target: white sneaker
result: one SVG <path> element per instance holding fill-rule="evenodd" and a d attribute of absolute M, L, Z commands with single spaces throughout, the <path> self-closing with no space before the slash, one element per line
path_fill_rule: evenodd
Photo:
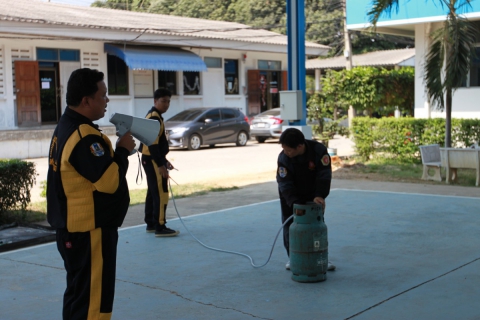
<path fill-rule="evenodd" d="M 286 264 L 285 266 L 286 270 L 290 270 L 290 259 Z"/>
<path fill-rule="evenodd" d="M 334 271 L 336 268 L 335 264 L 334 266 L 329 260 L 328 264 L 327 271 Z"/>

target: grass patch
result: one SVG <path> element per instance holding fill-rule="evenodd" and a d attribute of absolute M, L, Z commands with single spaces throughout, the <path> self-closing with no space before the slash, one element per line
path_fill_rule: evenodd
<path fill-rule="evenodd" d="M 15 222 L 25 224 L 34 223 L 40 221 L 44 221 L 46 218 L 46 201 L 42 201 L 40 202 L 30 203 L 25 210 L 14 210 L 8 211 L 0 217 L 0 224 L 7 224 Z M 217 192 L 235 190 L 240 188 L 235 186 L 231 187 L 220 187 L 215 185 L 195 184 L 187 184 L 185 185 L 172 185 L 172 188 L 175 199 L 201 195 L 204 195 L 210 192 Z M 143 204 L 145 201 L 146 193 L 146 189 L 140 189 L 136 190 L 130 190 L 130 199 L 131 197 L 130 205 L 134 205 Z"/>
<path fill-rule="evenodd" d="M 421 162 L 417 163 L 406 163 L 397 161 L 394 159 L 388 159 L 376 158 L 364 163 L 355 163 L 355 159 L 353 159 L 353 165 L 347 164 L 345 167 L 355 174 L 368 176 L 370 180 L 421 183 L 445 184 L 446 169 L 442 167 L 441 172 L 443 181 L 441 182 L 422 180 L 423 166 Z M 452 185 L 465 186 L 475 186 L 476 178 L 476 169 L 457 169 L 458 178 Z"/>
<path fill-rule="evenodd" d="M 422 175 L 423 169 L 423 165 L 416 163 L 406 163 L 396 162 L 391 159 L 376 159 L 364 164 L 366 166 L 359 166 L 359 171 L 363 173 L 374 173 L 385 177 L 391 180 L 419 180 Z"/>
<path fill-rule="evenodd" d="M 172 191 L 175 199 L 178 199 L 195 196 L 204 195 L 210 192 L 220 192 L 225 191 L 236 190 L 240 188 L 235 186 L 231 187 L 220 187 L 215 185 L 193 184 L 187 184 L 185 185 L 172 185 Z M 140 189 L 136 190 L 130 190 L 130 205 L 134 205 L 143 204 L 145 201 L 146 193 L 146 189 Z"/>
<path fill-rule="evenodd" d="M 32 208 L 32 205 L 30 205 L 24 210 L 11 210 L 6 212 L 2 215 L 0 220 L 0 224 L 9 224 L 15 222 L 22 224 L 29 224 L 34 223 L 40 221 L 44 221 L 46 218 L 46 204 L 44 209 L 42 208 L 38 210 Z"/>

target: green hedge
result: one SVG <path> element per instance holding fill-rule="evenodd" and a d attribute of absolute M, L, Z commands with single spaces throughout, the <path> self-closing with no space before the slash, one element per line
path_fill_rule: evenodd
<path fill-rule="evenodd" d="M 6 211 L 20 208 L 25 209 L 30 202 L 30 196 L 31 198 L 30 190 L 36 182 L 36 172 L 34 163 L 14 159 L 10 160 L 0 159 L 0 218 Z"/>
<path fill-rule="evenodd" d="M 352 125 L 352 133 L 356 148 L 357 154 L 365 160 L 378 156 L 395 158 L 399 160 L 416 162 L 421 160 L 419 149 L 419 145 L 438 144 L 443 148 L 445 139 L 445 119 L 440 118 L 428 119 L 400 118 L 383 118 L 379 119 L 362 117 L 353 118 Z M 480 119 L 452 119 L 452 147 L 467 147 L 480 140 Z"/>

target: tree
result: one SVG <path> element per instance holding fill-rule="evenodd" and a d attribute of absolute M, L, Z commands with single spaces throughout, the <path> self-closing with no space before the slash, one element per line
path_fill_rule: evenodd
<path fill-rule="evenodd" d="M 162 14 L 169 15 L 173 15 L 177 2 L 176 0 L 153 0 L 150 7 L 148 8 L 148 12 L 151 13 Z"/>
<path fill-rule="evenodd" d="M 350 70 L 345 69 L 338 71 L 328 70 L 326 74 L 322 79 L 322 91 L 326 98 L 326 102 L 335 103 L 339 108 L 346 109 L 346 106 L 352 106 L 358 111 L 365 112 L 370 115 L 377 113 L 381 115 L 385 115 L 392 114 L 397 106 L 402 113 L 412 114 L 412 110 L 414 85 L 414 69 L 411 67 L 405 67 L 398 70 L 390 70 L 373 67 L 356 67 Z"/>
<path fill-rule="evenodd" d="M 477 37 L 477 32 L 474 26 L 465 18 L 458 13 L 470 6 L 471 0 L 436 0 L 442 7 L 446 7 L 448 11 L 447 15 L 442 27 L 434 31 L 430 34 L 431 42 L 427 52 L 426 61 L 424 67 L 424 79 L 427 91 L 428 100 L 435 107 L 446 112 L 445 133 L 445 147 L 451 147 L 452 143 L 451 138 L 452 127 L 451 126 L 452 96 L 455 90 L 461 86 L 467 75 L 471 64 L 472 55 L 474 54 L 474 47 Z M 399 7 L 399 0 L 373 0 L 371 11 L 367 13 L 375 29 L 378 20 L 382 14 L 391 14 L 392 10 L 398 11 Z"/>
<path fill-rule="evenodd" d="M 96 0 L 91 6 L 98 7 L 180 16 L 213 20 L 236 22 L 286 35 L 286 0 L 280 0 Z M 308 41 L 330 46 L 329 56 L 343 55 L 344 42 L 343 19 L 343 9 L 346 0 L 305 0 L 305 37 Z M 353 53 L 362 53 L 375 50 L 413 47 L 413 41 L 409 38 L 373 33 L 365 33 L 353 31 L 352 35 Z"/>
<path fill-rule="evenodd" d="M 150 0 L 97 0 L 92 3 L 91 7 L 100 7 L 114 9 L 134 11 L 146 11 L 150 6 Z"/>

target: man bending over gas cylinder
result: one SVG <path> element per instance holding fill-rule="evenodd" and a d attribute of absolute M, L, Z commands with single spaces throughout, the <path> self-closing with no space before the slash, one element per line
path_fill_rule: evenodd
<path fill-rule="evenodd" d="M 276 181 L 277 179 L 282 215 L 282 223 L 292 216 L 294 204 L 304 204 L 308 202 L 314 202 L 321 205 L 325 211 L 325 199 L 329 194 L 332 175 L 331 160 L 326 147 L 322 144 L 316 141 L 306 139 L 300 130 L 293 128 L 287 128 L 281 135 L 279 142 L 283 149 L 278 156 Z M 283 235 L 284 245 L 288 255 L 290 254 L 289 249 L 289 228 L 293 221 L 292 219 L 283 227 Z M 328 261 L 328 271 L 335 270 L 335 266 Z M 286 269 L 290 271 L 290 259 L 286 265 Z"/>

